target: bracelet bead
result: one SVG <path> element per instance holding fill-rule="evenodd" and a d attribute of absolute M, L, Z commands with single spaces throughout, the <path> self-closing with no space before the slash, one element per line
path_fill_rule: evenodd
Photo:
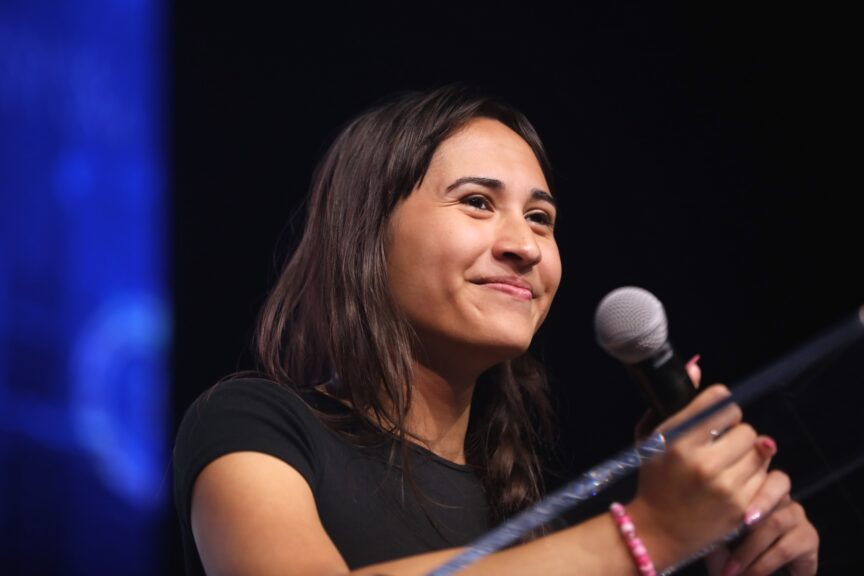
<path fill-rule="evenodd" d="M 624 540 L 641 576 L 656 576 L 656 570 L 651 560 L 647 550 L 641 540 L 636 534 L 635 526 L 623 505 L 615 501 L 610 507 L 610 511 Z"/>

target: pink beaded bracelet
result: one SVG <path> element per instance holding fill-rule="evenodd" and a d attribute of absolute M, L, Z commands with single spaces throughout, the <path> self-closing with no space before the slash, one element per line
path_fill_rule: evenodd
<path fill-rule="evenodd" d="M 641 576 L 656 576 L 656 571 L 648 553 L 640 538 L 636 534 L 635 527 L 631 519 L 622 505 L 615 501 L 610 507 L 610 511 L 634 560 Z"/>

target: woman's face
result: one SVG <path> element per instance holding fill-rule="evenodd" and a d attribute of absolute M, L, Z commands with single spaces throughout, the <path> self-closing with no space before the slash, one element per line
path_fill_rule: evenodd
<path fill-rule="evenodd" d="M 417 332 L 427 359 L 482 370 L 524 352 L 546 315 L 560 281 L 561 263 L 553 231 L 556 212 L 543 172 L 530 146 L 510 128 L 495 120 L 482 118 L 473 120 L 438 147 L 422 183 L 395 208 L 390 221 L 388 259 L 390 286 L 396 302 Z"/>

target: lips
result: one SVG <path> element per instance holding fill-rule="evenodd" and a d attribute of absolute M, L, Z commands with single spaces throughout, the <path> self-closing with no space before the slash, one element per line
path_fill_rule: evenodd
<path fill-rule="evenodd" d="M 536 292 L 532 285 L 522 278 L 509 276 L 492 276 L 482 278 L 473 282 L 476 284 L 501 291 L 523 300 L 530 300 L 536 297 Z"/>

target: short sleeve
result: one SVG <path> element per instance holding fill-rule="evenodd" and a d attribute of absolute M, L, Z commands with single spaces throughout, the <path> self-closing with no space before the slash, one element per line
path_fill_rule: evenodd
<path fill-rule="evenodd" d="M 200 396 L 188 409 L 179 427 L 174 450 L 174 497 L 180 521 L 190 526 L 192 488 L 199 473 L 212 461 L 231 452 L 252 451 L 264 453 L 283 460 L 299 472 L 314 490 L 317 480 L 316 434 L 323 426 L 305 403 L 294 391 L 271 381 L 255 379 L 240 379 L 219 383 Z"/>

